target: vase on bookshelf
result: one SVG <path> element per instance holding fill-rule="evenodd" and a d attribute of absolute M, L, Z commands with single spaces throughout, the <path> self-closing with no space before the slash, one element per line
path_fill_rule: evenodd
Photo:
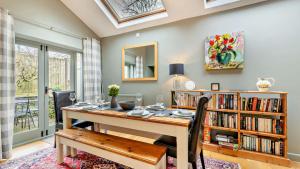
<path fill-rule="evenodd" d="M 270 91 L 269 90 L 275 83 L 275 82 L 274 78 L 258 78 L 258 80 L 256 84 L 257 87 L 259 91 L 264 92 Z"/>

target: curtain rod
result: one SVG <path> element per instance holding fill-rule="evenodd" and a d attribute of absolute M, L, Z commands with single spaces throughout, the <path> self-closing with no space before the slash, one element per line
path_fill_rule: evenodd
<path fill-rule="evenodd" d="M 14 15 L 9 12 L 9 15 L 12 15 L 15 20 L 19 20 L 19 21 L 23 22 L 36 26 L 52 31 L 58 33 L 72 37 L 79 39 L 87 39 L 87 37 L 84 37 L 80 35 L 66 31 L 52 26 L 35 21 L 27 19 L 28 18 L 21 17 Z"/>

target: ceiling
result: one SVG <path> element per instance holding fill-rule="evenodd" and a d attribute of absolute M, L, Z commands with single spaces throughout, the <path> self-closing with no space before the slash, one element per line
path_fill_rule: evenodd
<path fill-rule="evenodd" d="M 94 0 L 60 0 L 76 15 L 92 30 L 101 38 L 138 30 L 146 28 L 160 25 L 177 21 L 198 16 L 209 14 L 239 7 L 261 2 L 267 0 L 242 0 L 222 6 L 211 8 L 205 9 L 203 0 L 165 0 L 163 1 L 168 13 L 168 17 L 163 18 L 135 25 L 122 28 L 116 28 L 113 24 L 99 7 Z"/>

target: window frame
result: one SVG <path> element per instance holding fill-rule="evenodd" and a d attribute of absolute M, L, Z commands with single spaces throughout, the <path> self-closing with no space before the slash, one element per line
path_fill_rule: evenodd
<path fill-rule="evenodd" d="M 132 16 L 122 19 L 121 19 L 115 10 L 112 6 L 108 1 L 109 0 L 101 0 L 101 1 L 108 10 L 118 23 L 119 24 L 130 21 L 138 19 L 149 16 L 162 13 L 166 12 L 166 8 L 162 0 L 161 0 L 163 5 L 163 9 L 153 10 L 155 11 L 148 12 L 141 14 L 137 14 L 139 15 Z"/>

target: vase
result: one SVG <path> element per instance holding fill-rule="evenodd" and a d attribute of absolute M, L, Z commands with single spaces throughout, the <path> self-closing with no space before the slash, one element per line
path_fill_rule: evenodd
<path fill-rule="evenodd" d="M 269 90 L 273 85 L 274 87 L 275 82 L 274 78 L 258 78 L 258 80 L 256 84 L 257 87 L 259 91 L 264 92 L 270 91 Z"/>
<path fill-rule="evenodd" d="M 111 101 L 111 108 L 117 108 L 118 106 L 116 96 L 112 96 Z"/>
<path fill-rule="evenodd" d="M 217 56 L 217 60 L 220 64 L 225 65 L 229 64 L 230 61 L 232 57 L 232 54 L 228 52 L 224 53 L 218 53 Z"/>

